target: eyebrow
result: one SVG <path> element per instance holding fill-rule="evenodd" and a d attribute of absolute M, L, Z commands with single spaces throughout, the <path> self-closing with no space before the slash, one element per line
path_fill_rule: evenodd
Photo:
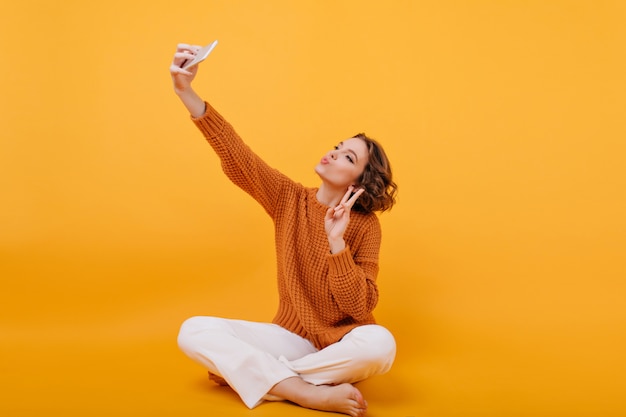
<path fill-rule="evenodd" d="M 346 149 L 346 151 L 350 153 L 354 156 L 355 160 L 355 162 L 358 162 L 358 157 L 355 151 L 351 149 Z M 340 143 L 339 141 L 339 146 L 343 147 L 344 143 L 342 140 Z"/>

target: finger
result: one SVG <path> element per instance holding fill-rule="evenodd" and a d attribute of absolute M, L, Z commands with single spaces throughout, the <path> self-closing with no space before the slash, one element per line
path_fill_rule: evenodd
<path fill-rule="evenodd" d="M 362 188 L 358 188 L 345 204 L 345 206 L 350 208 L 354 205 L 356 201 L 365 191 L 366 190 Z"/>
<path fill-rule="evenodd" d="M 335 211 L 332 207 L 328 209 L 326 213 L 325 220 L 332 220 L 334 216 Z"/>
<path fill-rule="evenodd" d="M 342 205 L 346 203 L 350 197 L 354 189 L 354 186 L 350 185 L 341 200 L 339 204 Z"/>
<path fill-rule="evenodd" d="M 180 67 L 182 67 L 188 62 L 193 59 L 194 59 L 201 47 L 196 45 L 178 44 L 177 47 L 177 51 L 174 55 L 173 63 L 174 63 Z"/>
<path fill-rule="evenodd" d="M 172 75 L 176 75 L 180 74 L 185 75 L 193 75 L 192 73 L 182 68 L 174 63 L 170 66 L 170 72 Z"/>
<path fill-rule="evenodd" d="M 177 59 L 193 59 L 196 55 L 188 51 L 179 51 L 174 54 L 174 58 Z"/>
<path fill-rule="evenodd" d="M 189 62 L 195 58 L 195 55 L 188 53 L 176 53 L 172 62 L 174 64 L 179 67 L 183 68 L 187 62 Z"/>
<path fill-rule="evenodd" d="M 189 51 L 195 53 L 197 53 L 201 48 L 201 46 L 197 45 L 192 45 L 184 43 L 179 43 L 177 46 L 177 51 L 180 52 L 185 51 Z"/>

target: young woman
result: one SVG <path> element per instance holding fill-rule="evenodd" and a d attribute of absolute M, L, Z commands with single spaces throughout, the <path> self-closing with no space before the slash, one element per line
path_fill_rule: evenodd
<path fill-rule="evenodd" d="M 307 408 L 342 413 L 355 417 L 364 416 L 368 405 L 353 383 L 389 371 L 395 356 L 395 340 L 388 330 L 377 324 L 372 313 L 378 301 L 376 282 L 381 231 L 376 212 L 390 209 L 395 202 L 396 187 L 386 155 L 378 143 L 363 134 L 344 140 L 323 156 L 314 169 L 322 181 L 318 188 L 310 188 L 293 181 L 266 164 L 242 141 L 233 128 L 214 108 L 198 96 L 191 86 L 199 66 L 183 71 L 182 64 L 198 53 L 199 47 L 179 44 L 170 69 L 175 92 L 189 112 L 193 120 L 221 160 L 223 170 L 230 180 L 257 200 L 274 222 L 279 294 L 279 304 L 273 323 L 261 323 L 210 317 L 193 317 L 183 322 L 178 339 L 179 347 L 191 358 L 207 368 L 211 379 L 231 386 L 250 409 L 267 400 L 287 400 Z"/>

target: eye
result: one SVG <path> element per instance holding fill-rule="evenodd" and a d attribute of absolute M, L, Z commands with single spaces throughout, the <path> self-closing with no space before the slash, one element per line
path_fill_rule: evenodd
<path fill-rule="evenodd" d="M 349 161 L 349 162 L 354 164 L 354 162 L 351 156 L 350 155 L 346 155 L 346 157 Z"/>

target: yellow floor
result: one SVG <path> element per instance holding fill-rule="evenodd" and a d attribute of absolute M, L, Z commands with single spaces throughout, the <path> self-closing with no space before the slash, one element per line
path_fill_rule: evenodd
<path fill-rule="evenodd" d="M 260 265 L 258 274 L 247 264 L 238 265 L 228 258 L 219 261 L 231 266 L 229 279 L 210 277 L 215 269 L 202 253 L 167 254 L 60 253 L 33 250 L 12 253 L 2 259 L 3 270 L 11 279 L 4 280 L 0 308 L 0 416 L 15 417 L 48 416 L 250 416 L 259 417 L 328 415 L 284 403 L 265 403 L 250 412 L 230 389 L 212 384 L 205 371 L 179 351 L 175 340 L 180 323 L 190 315 L 207 314 L 248 319 L 271 318 L 275 305 L 273 279 L 262 274 L 272 264 Z M 431 288 L 417 286 L 427 293 L 403 290 L 403 281 L 386 275 L 393 285 L 381 283 L 382 296 L 376 315 L 397 337 L 398 355 L 391 372 L 357 384 L 369 403 L 369 417 L 415 417 L 420 416 L 471 417 L 618 417 L 626 410 L 620 395 L 623 366 L 618 344 L 612 344 L 605 328 L 596 327 L 597 338 L 588 329 L 584 335 L 546 323 L 526 325 L 510 313 L 504 321 L 496 313 L 480 317 L 480 306 L 463 307 L 450 291 L 443 296 Z"/>

